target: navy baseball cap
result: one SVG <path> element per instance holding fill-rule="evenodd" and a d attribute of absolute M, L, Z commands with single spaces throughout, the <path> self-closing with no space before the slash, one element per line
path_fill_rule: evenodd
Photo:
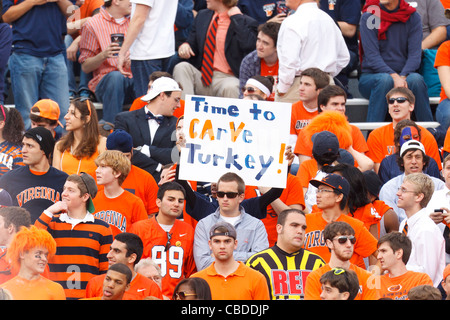
<path fill-rule="evenodd" d="M 334 133 L 327 131 L 322 131 L 314 134 L 311 138 L 313 145 L 312 152 L 320 157 L 326 153 L 339 154 L 339 141 L 337 137 Z"/>
<path fill-rule="evenodd" d="M 310 180 L 310 182 L 313 186 L 318 187 L 321 185 L 325 185 L 330 187 L 345 195 L 347 197 L 349 193 L 350 189 L 350 186 L 347 180 L 342 176 L 337 174 L 331 173 L 329 173 L 324 177 L 320 180 L 316 180 L 314 179 Z"/>

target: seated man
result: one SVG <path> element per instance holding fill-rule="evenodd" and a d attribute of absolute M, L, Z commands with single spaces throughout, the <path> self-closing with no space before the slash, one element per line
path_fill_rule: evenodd
<path fill-rule="evenodd" d="M 423 173 L 424 168 L 429 164 L 429 156 L 427 156 L 423 145 L 421 142 L 414 140 L 410 140 L 404 143 L 400 151 L 400 156 L 398 160 L 398 164 L 400 168 L 404 173 L 386 182 L 381 189 L 379 195 L 379 199 L 383 201 L 388 205 L 394 209 L 398 216 L 400 222 L 406 218 L 405 211 L 397 206 L 398 198 L 396 194 L 406 176 L 413 173 Z M 439 190 L 444 188 L 445 184 L 443 181 L 437 178 L 431 177 L 434 183 L 435 190 Z"/>
<path fill-rule="evenodd" d="M 280 24 L 275 22 L 268 22 L 258 26 L 258 33 L 256 43 L 256 49 L 244 57 L 240 66 L 239 79 L 239 86 L 242 91 L 248 79 L 255 75 L 270 76 L 274 77 L 275 83 L 277 82 L 278 68 L 278 58 L 276 46 L 277 44 L 277 40 Z M 242 92 L 239 97 L 242 98 L 243 94 Z"/>
<path fill-rule="evenodd" d="M 392 123 L 377 128 L 370 132 L 366 142 L 369 147 L 368 155 L 374 162 L 374 169 L 376 173 L 378 171 L 382 160 L 387 156 L 394 154 L 396 151 L 394 141 L 394 130 L 399 122 L 406 119 L 411 119 L 411 117 L 416 105 L 416 98 L 412 91 L 408 88 L 398 87 L 390 90 L 386 95 L 386 100 L 388 104 L 388 112 L 392 119 Z M 425 128 L 419 126 L 421 134 L 421 141 L 425 148 L 427 155 L 428 155 L 435 159 L 438 166 L 441 170 L 441 161 L 438 146 L 432 134 Z"/>
<path fill-rule="evenodd" d="M 388 91 L 394 87 L 409 87 L 414 94 L 416 99 L 415 117 L 417 121 L 433 121 L 433 116 L 430 107 L 426 83 L 421 75 L 416 72 L 420 67 L 422 52 L 421 48 L 422 42 L 422 25 L 420 16 L 415 9 L 403 0 L 388 0 L 381 4 L 376 0 L 368 0 L 364 8 L 360 23 L 360 33 L 362 49 L 362 72 L 359 82 L 359 90 L 363 97 L 370 100 L 366 121 L 371 122 L 381 122 L 385 120 L 387 108 L 387 103 L 384 98 Z M 374 12 L 382 10 L 380 27 L 374 27 L 372 21 L 376 18 Z M 405 18 L 401 21 L 400 16 L 410 18 Z"/>
<path fill-rule="evenodd" d="M 198 94 L 202 95 L 239 98 L 239 71 L 242 59 L 249 53 L 255 49 L 257 28 L 258 23 L 254 19 L 242 14 L 237 5 L 237 0 L 215 0 L 207 3 L 208 9 L 200 11 L 194 20 L 194 24 L 186 42 L 179 47 L 178 52 L 180 58 L 188 60 L 180 63 L 175 66 L 173 73 L 174 78 L 180 83 L 184 90 L 184 94 Z"/>
<path fill-rule="evenodd" d="M 89 83 L 89 89 L 95 93 L 97 99 L 103 103 L 103 120 L 113 123 L 115 115 L 123 110 L 123 105 L 134 101 L 133 79 L 125 77 L 118 71 L 117 64 L 117 55 L 120 49 L 120 44 L 112 41 L 111 33 L 127 35 L 126 34 L 130 20 L 129 16 L 131 8 L 122 4 L 123 3 L 110 0 L 106 0 L 104 6 L 100 9 L 100 13 L 96 15 L 83 25 L 80 46 L 80 53 L 79 61 L 85 73 L 93 72 L 93 78 Z"/>

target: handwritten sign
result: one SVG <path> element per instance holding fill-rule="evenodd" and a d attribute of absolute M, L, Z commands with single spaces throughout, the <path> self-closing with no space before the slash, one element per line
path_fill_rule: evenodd
<path fill-rule="evenodd" d="M 186 147 L 182 151 L 180 157 L 180 178 L 186 180 L 192 180 L 208 182 L 216 182 L 225 172 L 234 172 L 243 178 L 247 185 L 285 188 L 287 176 L 287 162 L 284 155 L 289 138 L 290 129 L 291 104 L 263 101 L 187 95 L 185 100 L 184 125 L 183 129 L 186 137 Z"/>

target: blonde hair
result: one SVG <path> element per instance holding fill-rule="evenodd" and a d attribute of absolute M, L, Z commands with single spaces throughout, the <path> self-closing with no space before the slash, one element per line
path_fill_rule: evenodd
<path fill-rule="evenodd" d="M 423 208 L 427 206 L 433 194 L 434 190 L 434 183 L 432 179 L 427 175 L 423 173 L 411 173 L 413 174 L 406 175 L 404 179 L 404 182 L 409 182 L 415 185 L 415 192 L 417 193 L 421 193 L 425 196 L 424 197 L 420 203 L 421 207 Z"/>
<path fill-rule="evenodd" d="M 99 155 L 95 161 L 96 166 L 102 165 L 110 167 L 116 172 L 121 174 L 118 178 L 119 185 L 123 185 L 122 184 L 128 175 L 131 169 L 131 163 L 129 159 L 125 156 L 123 152 L 116 150 L 106 150 Z"/>

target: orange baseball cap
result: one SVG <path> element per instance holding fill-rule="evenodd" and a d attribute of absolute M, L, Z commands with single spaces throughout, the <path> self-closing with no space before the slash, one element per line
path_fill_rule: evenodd
<path fill-rule="evenodd" d="M 30 113 L 37 116 L 48 119 L 53 120 L 57 120 L 59 124 L 59 125 L 63 126 L 62 125 L 59 121 L 60 111 L 59 105 L 54 101 L 50 99 L 41 99 L 34 104 L 31 112 Z M 39 109 L 39 111 L 32 111 L 35 107 Z"/>

